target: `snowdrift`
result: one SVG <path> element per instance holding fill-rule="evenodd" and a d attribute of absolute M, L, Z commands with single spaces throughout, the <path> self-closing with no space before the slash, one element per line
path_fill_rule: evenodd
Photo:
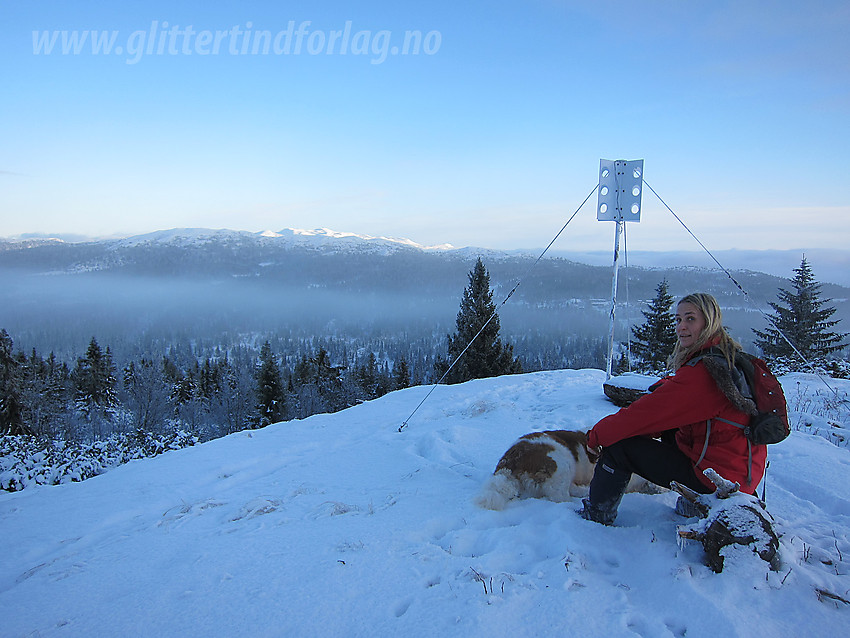
<path fill-rule="evenodd" d="M 695 542 L 678 543 L 674 493 L 625 495 L 616 527 L 603 527 L 580 519 L 577 502 L 517 501 L 498 513 L 477 508 L 472 501 L 505 449 L 522 433 L 545 429 L 585 429 L 616 409 L 602 394 L 603 372 L 569 370 L 512 376 L 438 388 L 401 434 L 396 430 L 428 388 L 408 389 L 336 414 L 279 424 L 128 464 L 87 481 L 0 494 L 0 525 L 7 548 L 0 558 L 0 636 L 471 636 L 803 636 L 842 636 L 850 617 L 850 453 L 820 437 L 797 431 L 771 450 L 766 502 L 781 534 L 782 568 L 774 573 L 756 557 L 735 554 L 720 575 L 703 565 L 702 547 Z M 815 397 L 814 381 L 803 374 L 782 379 L 793 411 L 797 394 Z M 806 412 L 791 412 L 801 428 L 828 427 L 809 401 Z M 850 382 L 834 382 L 846 394 Z"/>

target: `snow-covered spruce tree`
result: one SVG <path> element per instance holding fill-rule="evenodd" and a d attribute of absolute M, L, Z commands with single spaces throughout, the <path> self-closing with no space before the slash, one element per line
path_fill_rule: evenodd
<path fill-rule="evenodd" d="M 628 355 L 626 352 L 621 352 L 619 357 L 616 360 L 613 367 L 613 371 L 615 375 L 623 374 L 632 371 L 631 368 Z"/>
<path fill-rule="evenodd" d="M 365 363 L 356 365 L 354 373 L 357 384 L 364 394 L 364 398 L 368 400 L 374 399 L 386 393 L 381 391 L 382 380 L 380 377 L 380 372 L 374 352 L 370 351 Z"/>
<path fill-rule="evenodd" d="M 473 379 L 491 377 L 522 372 L 522 367 L 518 359 L 513 356 L 513 347 L 509 344 L 503 344 L 499 336 L 500 322 L 492 296 L 488 272 L 479 256 L 475 265 L 468 275 L 469 285 L 465 288 L 456 321 L 457 333 L 448 336 L 448 361 L 438 361 L 435 365 L 435 372 L 438 377 L 443 375 L 452 362 L 456 361 L 467 345 L 471 344 L 463 356 L 451 369 L 446 378 L 447 383 L 460 383 Z M 480 330 L 481 334 L 473 341 Z"/>
<path fill-rule="evenodd" d="M 136 432 L 161 433 L 165 431 L 165 426 L 171 409 L 169 385 L 165 375 L 163 362 L 156 363 L 153 359 L 142 357 L 137 364 L 131 361 L 124 369 L 124 404 L 130 412 Z"/>
<path fill-rule="evenodd" d="M 758 337 L 754 343 L 762 350 L 766 359 L 773 364 L 786 365 L 793 370 L 806 370 L 806 361 L 823 366 L 828 355 L 844 348 L 847 334 L 829 331 L 840 321 L 830 319 L 837 309 L 826 305 L 827 301 L 820 298 L 821 283 L 817 282 L 804 254 L 800 266 L 794 270 L 795 276 L 791 281 L 793 292 L 781 288 L 778 294 L 779 302 L 769 302 L 774 311 L 771 317 L 773 325 L 763 331 L 752 329 Z M 782 333 L 790 340 L 805 360 L 800 357 L 782 336 Z"/>
<path fill-rule="evenodd" d="M 211 417 L 218 426 L 221 435 L 243 430 L 249 427 L 255 410 L 254 367 L 249 354 L 244 347 L 234 348 L 233 360 L 226 356 L 218 363 L 221 372 L 220 391 L 214 394 L 211 399 Z"/>
<path fill-rule="evenodd" d="M 283 420 L 285 395 L 281 373 L 276 358 L 272 352 L 270 342 L 266 341 L 261 348 L 258 367 L 256 375 L 257 389 L 257 402 L 259 414 L 259 426 L 263 427 Z"/>
<path fill-rule="evenodd" d="M 4 328 L 0 332 L 0 434 L 9 434 L 14 435 L 29 434 L 23 422 L 22 413 L 20 379 L 18 362 L 13 355 L 13 341 Z"/>
<path fill-rule="evenodd" d="M 72 376 L 76 409 L 83 417 L 89 428 L 92 438 L 97 439 L 108 433 L 104 431 L 104 426 L 108 426 L 114 419 L 118 405 L 118 399 L 116 393 L 116 371 L 109 347 L 104 353 L 93 336 L 88 348 L 85 357 L 78 360 Z"/>
<path fill-rule="evenodd" d="M 55 438 L 64 434 L 62 427 L 70 404 L 70 396 L 68 392 L 69 371 L 65 364 L 60 364 L 53 353 L 45 360 L 33 349 L 29 358 L 19 357 L 19 369 L 22 373 L 21 378 L 21 404 L 23 420 L 27 429 L 36 435 L 47 438 Z"/>
<path fill-rule="evenodd" d="M 642 312 L 645 319 L 644 324 L 631 328 L 634 339 L 631 346 L 632 351 L 640 360 L 641 364 L 639 368 L 641 372 L 662 374 L 666 368 L 666 361 L 675 346 L 676 341 L 675 326 L 675 321 L 670 311 L 674 300 L 669 293 L 667 280 L 663 279 L 656 288 L 656 295 L 648 305 L 648 309 Z"/>
<path fill-rule="evenodd" d="M 316 373 L 315 381 L 319 392 L 326 404 L 328 412 L 335 412 L 349 406 L 345 395 L 342 376 L 343 366 L 336 366 L 332 364 L 330 354 L 322 347 L 313 359 Z"/>
<path fill-rule="evenodd" d="M 344 369 L 340 366 L 334 366 L 331 362 L 330 355 L 324 347 L 319 347 L 317 354 L 312 357 L 302 356 L 301 360 L 297 363 L 293 372 L 291 393 L 294 418 L 305 418 L 314 414 L 335 412 L 349 406 L 349 397 L 341 374 Z"/>
<path fill-rule="evenodd" d="M 403 389 L 411 386 L 411 378 L 408 364 L 406 359 L 403 355 L 395 364 L 393 370 L 393 387 L 396 389 Z"/>
<path fill-rule="evenodd" d="M 209 402 L 203 392 L 201 368 L 196 358 L 184 371 L 177 370 L 171 382 L 170 403 L 173 407 L 173 415 L 178 427 L 186 429 L 194 434 L 206 436 L 205 430 L 208 420 Z"/>

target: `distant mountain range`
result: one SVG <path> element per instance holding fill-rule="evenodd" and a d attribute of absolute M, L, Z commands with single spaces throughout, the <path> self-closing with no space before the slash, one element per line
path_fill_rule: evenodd
<path fill-rule="evenodd" d="M 605 299 L 610 298 L 611 256 L 603 253 L 563 253 L 554 250 L 536 264 L 538 253 L 527 251 L 501 251 L 470 247 L 456 248 L 449 244 L 425 246 L 410 240 L 320 229 L 251 232 L 222 229 L 178 228 L 129 237 L 70 242 L 60 238 L 24 237 L 0 241 L 0 269 L 10 272 L 25 272 L 30 275 L 64 275 L 103 274 L 154 278 L 270 282 L 293 290 L 320 289 L 350 293 L 399 293 L 443 299 L 455 299 L 467 281 L 465 275 L 475 258 L 481 256 L 490 270 L 495 292 L 506 292 L 525 276 L 517 299 L 533 305 L 561 305 L 573 299 Z M 737 289 L 705 253 L 630 253 L 619 297 L 631 294 L 633 300 L 650 299 L 658 282 L 666 277 L 674 294 L 700 288 L 709 290 L 738 306 Z M 763 274 L 753 267 L 736 269 L 736 278 L 757 301 L 765 307 L 799 264 L 800 255 L 793 251 L 742 252 L 726 250 L 721 256 L 729 263 L 760 266 L 774 274 Z M 824 296 L 842 301 L 848 297 L 847 289 L 825 283 Z"/>
<path fill-rule="evenodd" d="M 262 251 L 299 248 L 331 252 L 357 252 L 375 255 L 390 255 L 408 249 L 464 257 L 479 255 L 492 259 L 537 256 L 543 250 L 498 250 L 474 247 L 457 248 L 448 243 L 431 246 L 421 244 L 406 238 L 380 237 L 321 228 L 310 230 L 286 228 L 279 231 L 268 230 L 259 232 L 197 228 L 176 228 L 127 237 L 94 238 L 73 234 L 52 235 L 29 233 L 0 240 L 0 253 L 38 247 L 35 259 L 16 257 L 1 263 L 29 262 L 34 266 L 43 259 L 61 266 L 60 254 L 68 258 L 79 258 L 80 262 L 70 268 L 78 270 L 113 268 L 118 264 L 104 255 L 130 247 L 181 247 L 185 249 L 226 245 L 242 251 L 252 245 Z M 793 276 L 793 269 L 799 265 L 803 253 L 798 250 L 720 250 L 712 253 L 723 266 L 731 270 L 747 270 L 764 273 L 788 279 Z M 687 266 L 714 269 L 718 267 L 710 255 L 702 251 L 630 251 L 627 258 L 632 266 L 656 270 Z M 820 281 L 850 287 L 850 251 L 820 250 L 806 255 Z M 556 246 L 547 256 L 594 266 L 611 266 L 612 253 L 604 251 L 591 252 L 559 251 Z"/>
<path fill-rule="evenodd" d="M 0 268 L 35 275 L 61 275 L 106 274 L 178 279 L 250 279 L 283 283 L 294 288 L 323 288 L 349 291 L 385 291 L 390 290 L 429 291 L 453 297 L 463 287 L 470 262 L 480 255 L 490 268 L 494 286 L 508 287 L 527 273 L 536 256 L 528 251 L 500 251 L 447 245 L 424 246 L 410 240 L 371 236 L 323 229 L 251 232 L 220 229 L 180 228 L 123 238 L 68 242 L 58 238 L 22 238 L 0 242 Z M 533 302 L 544 303 L 557 299 L 609 297 L 610 266 L 590 266 L 554 253 L 535 267 Z M 636 287 L 634 291 L 641 298 L 649 294 L 660 276 L 654 269 L 632 268 Z M 692 264 L 666 268 L 668 280 L 690 279 Z M 584 255 L 591 262 L 593 255 Z"/>
<path fill-rule="evenodd" d="M 78 241 L 41 237 L 21 237 L 0 241 L 0 327 L 45 351 L 72 340 L 77 348 L 94 334 L 132 342 L 136 333 L 169 340 L 176 334 L 216 341 L 223 332 L 251 335 L 286 330 L 303 336 L 367 332 L 373 336 L 402 334 L 412 341 L 419 335 L 444 335 L 452 329 L 460 298 L 473 262 L 480 255 L 489 271 L 497 305 L 521 282 L 508 303 L 499 308 L 504 331 L 514 339 L 554 341 L 604 333 L 611 294 L 611 255 L 551 253 L 537 263 L 538 251 L 502 251 L 445 245 L 427 247 L 409 240 L 338 232 L 326 229 L 253 232 L 203 229 L 173 229 L 125 238 Z M 787 287 L 801 256 L 781 253 L 788 265 L 781 277 L 748 269 L 734 271 L 735 279 L 749 292 L 749 304 L 726 275 L 700 254 L 630 254 L 630 267 L 621 269 L 618 318 L 623 324 L 641 323 L 640 312 L 665 277 L 675 297 L 702 289 L 719 297 L 727 323 L 742 340 L 751 336 L 750 328 L 765 326 L 756 309 L 768 310 L 780 287 Z M 844 319 L 839 329 L 850 330 L 850 289 L 825 282 L 821 293 L 839 309 L 835 317 Z M 765 263 L 738 253 L 739 263 Z M 808 255 L 818 276 L 820 255 Z"/>
<path fill-rule="evenodd" d="M 731 250 L 712 251 L 712 253 L 725 268 L 732 270 L 751 270 L 789 279 L 794 276 L 793 269 L 799 267 L 804 251 L 798 250 Z M 850 287 L 850 250 L 824 249 L 804 252 L 819 281 Z M 713 269 L 718 266 L 705 251 L 629 251 L 629 263 L 637 267 L 650 268 L 666 268 L 684 264 Z M 607 265 L 611 263 L 611 252 L 560 253 L 555 251 L 554 255 L 565 256 L 573 260 L 593 265 Z"/>
<path fill-rule="evenodd" d="M 134 246 L 152 244 L 188 246 L 222 242 L 236 243 L 245 241 L 270 242 L 282 247 L 300 247 L 362 250 L 370 252 L 390 252 L 402 248 L 410 248 L 422 250 L 454 250 L 453 245 L 426 246 L 405 238 L 378 237 L 350 232 L 342 232 L 324 228 L 309 230 L 288 228 L 278 231 L 266 230 L 257 232 L 223 229 L 191 228 L 175 228 L 126 237 L 115 237 L 95 238 L 71 234 L 48 235 L 31 233 L 0 239 L 0 243 L 17 244 L 23 247 L 33 247 L 47 243 L 76 244 L 97 244 L 117 246 Z"/>

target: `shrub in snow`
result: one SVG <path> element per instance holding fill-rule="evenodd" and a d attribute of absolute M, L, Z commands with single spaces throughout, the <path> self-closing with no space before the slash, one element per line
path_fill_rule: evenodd
<path fill-rule="evenodd" d="M 786 395 L 788 399 L 789 415 L 794 430 L 823 437 L 838 447 L 848 447 L 850 439 L 847 435 L 847 429 L 850 424 L 850 400 L 846 391 L 823 388 L 815 388 L 798 380 L 795 392 Z"/>
<path fill-rule="evenodd" d="M 846 360 L 831 360 L 826 365 L 826 371 L 832 378 L 841 379 L 846 379 L 850 378 L 850 361 Z"/>
<path fill-rule="evenodd" d="M 167 434 L 155 435 L 145 432 L 130 435 L 116 434 L 104 440 L 84 443 L 50 440 L 32 436 L 0 436 L 0 489 L 7 491 L 18 491 L 34 485 L 54 485 L 85 480 L 132 460 L 152 457 L 164 452 L 194 445 L 198 442 L 198 437 L 179 430 Z"/>

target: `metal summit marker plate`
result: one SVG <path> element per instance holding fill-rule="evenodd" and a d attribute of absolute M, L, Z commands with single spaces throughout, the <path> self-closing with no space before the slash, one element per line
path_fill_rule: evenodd
<path fill-rule="evenodd" d="M 643 169 L 644 160 L 609 160 L 601 159 L 600 163 L 597 214 L 597 221 L 629 221 L 640 222 Z"/>

